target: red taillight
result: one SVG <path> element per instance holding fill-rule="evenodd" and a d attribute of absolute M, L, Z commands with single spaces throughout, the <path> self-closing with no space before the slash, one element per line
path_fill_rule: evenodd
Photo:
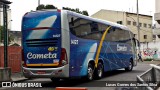
<path fill-rule="evenodd" d="M 22 55 L 22 65 L 23 67 L 27 67 L 26 64 L 26 62 L 24 60 L 24 53 L 23 48 L 21 53 Z"/>
<path fill-rule="evenodd" d="M 63 66 L 67 64 L 68 64 L 68 60 L 66 50 L 67 49 L 63 48 L 61 50 L 61 55 L 60 59 L 59 66 Z"/>
<path fill-rule="evenodd" d="M 59 9 L 56 11 L 61 12 L 61 10 Z"/>

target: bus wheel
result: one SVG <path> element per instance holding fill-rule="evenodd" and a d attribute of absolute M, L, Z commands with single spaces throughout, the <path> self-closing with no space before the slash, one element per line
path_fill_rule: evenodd
<path fill-rule="evenodd" d="M 104 67 L 102 63 L 100 62 L 99 61 L 98 66 L 95 72 L 95 78 L 98 79 L 102 78 L 103 76 L 104 71 Z"/>
<path fill-rule="evenodd" d="M 51 78 L 52 82 L 57 82 L 61 80 L 58 78 Z"/>
<path fill-rule="evenodd" d="M 132 61 L 130 61 L 129 65 L 126 69 L 125 67 L 125 71 L 132 71 L 133 67 L 133 65 Z"/>
<path fill-rule="evenodd" d="M 93 71 L 93 66 L 90 62 L 88 65 L 87 74 L 87 79 L 91 81 L 92 79 L 93 81 L 93 75 L 94 69 Z"/>

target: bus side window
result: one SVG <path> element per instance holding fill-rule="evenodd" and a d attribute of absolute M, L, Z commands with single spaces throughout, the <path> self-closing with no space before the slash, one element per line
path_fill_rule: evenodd
<path fill-rule="evenodd" d="M 71 25 L 74 26 L 74 19 L 75 18 L 71 17 Z"/>

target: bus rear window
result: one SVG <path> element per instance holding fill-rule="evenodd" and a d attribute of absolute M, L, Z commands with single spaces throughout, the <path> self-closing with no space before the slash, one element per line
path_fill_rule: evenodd
<path fill-rule="evenodd" d="M 47 29 L 52 30 L 56 28 L 60 28 L 61 24 L 60 12 L 54 11 L 40 11 L 36 12 L 32 12 L 25 15 L 22 21 L 22 30 L 38 30 L 42 29 L 40 30 L 45 30 Z"/>

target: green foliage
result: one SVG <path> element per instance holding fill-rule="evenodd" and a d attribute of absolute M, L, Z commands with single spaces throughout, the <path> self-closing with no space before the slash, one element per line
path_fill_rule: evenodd
<path fill-rule="evenodd" d="M 88 16 L 89 16 L 88 12 L 86 11 L 82 11 L 82 14 Z"/>
<path fill-rule="evenodd" d="M 0 41 L 1 43 L 4 38 L 3 32 L 4 34 L 3 26 L 0 26 Z"/>
<path fill-rule="evenodd" d="M 4 33 L 3 26 L 0 26 L 0 41 L 1 43 L 4 39 Z M 14 40 L 14 36 L 8 36 L 8 43 L 9 43 Z"/>
<path fill-rule="evenodd" d="M 58 8 L 53 5 L 46 5 L 46 6 L 42 4 L 40 5 L 36 8 L 36 10 L 49 9 L 56 9 Z"/>
<path fill-rule="evenodd" d="M 45 8 L 46 7 L 42 4 L 40 5 L 36 8 L 36 10 L 40 10 Z"/>
<path fill-rule="evenodd" d="M 88 12 L 84 10 L 85 11 L 80 11 L 80 9 L 78 8 L 75 9 L 67 7 L 63 7 L 64 10 L 68 10 L 78 13 L 88 16 L 89 16 Z M 43 4 L 39 5 L 36 9 L 36 10 L 49 9 L 56 9 L 58 8 L 53 5 L 47 4 L 49 5 L 44 6 L 46 5 Z"/>
<path fill-rule="evenodd" d="M 74 9 L 72 8 L 67 7 L 63 7 L 64 10 L 68 10 L 78 13 L 88 16 L 89 16 L 88 12 L 86 11 L 80 11 L 79 8 Z"/>
<path fill-rule="evenodd" d="M 46 4 L 45 9 L 56 9 L 58 8 L 52 5 L 47 5 Z"/>

